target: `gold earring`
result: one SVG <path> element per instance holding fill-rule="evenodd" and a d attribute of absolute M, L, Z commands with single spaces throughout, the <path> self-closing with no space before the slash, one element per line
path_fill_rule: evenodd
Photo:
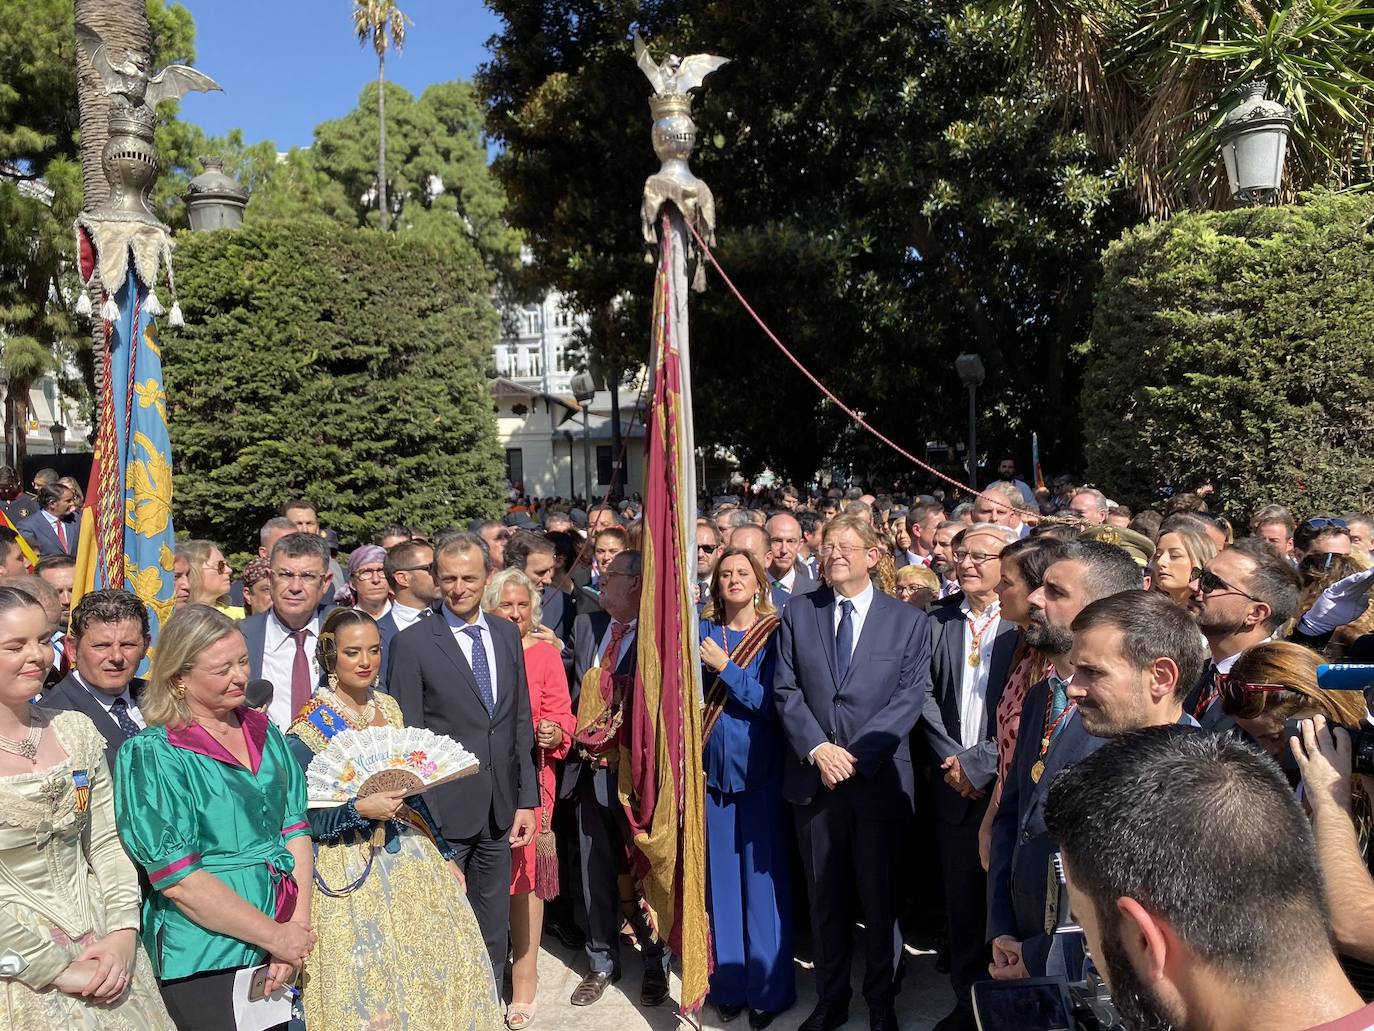
<path fill-rule="evenodd" d="M 185 685 L 178 681 L 172 687 L 172 693 L 175 699 L 179 701 L 184 700 L 186 696 Z"/>
<path fill-rule="evenodd" d="M 327 676 L 327 684 L 330 690 L 334 692 L 338 692 L 338 678 L 336 672 L 329 672 Z"/>

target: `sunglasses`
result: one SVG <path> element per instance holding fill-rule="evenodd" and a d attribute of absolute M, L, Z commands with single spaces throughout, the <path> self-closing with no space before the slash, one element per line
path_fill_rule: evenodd
<path fill-rule="evenodd" d="M 698 551 L 701 551 L 708 555 L 712 555 L 717 549 L 719 545 L 711 544 L 697 544 L 696 546 Z"/>
<path fill-rule="evenodd" d="M 225 560 L 221 560 L 216 563 L 206 563 L 205 568 L 223 574 L 231 571 L 231 566 Z"/>
<path fill-rule="evenodd" d="M 1313 530 L 1319 530 L 1331 527 L 1343 529 L 1348 529 L 1348 525 L 1346 520 L 1342 518 L 1317 517 L 1309 519 L 1303 524 L 1305 528 Z"/>
<path fill-rule="evenodd" d="M 1224 711 L 1231 715 L 1238 715 L 1244 718 L 1252 718 L 1264 711 L 1263 695 L 1290 692 L 1291 688 L 1286 685 L 1267 683 L 1251 683 L 1243 681 L 1228 674 L 1219 674 L 1217 678 L 1217 687 L 1223 703 Z"/>
<path fill-rule="evenodd" d="M 1196 582 L 1202 594 L 1210 594 L 1218 591 L 1236 593 L 1258 603 L 1262 603 L 1262 600 L 1230 584 L 1208 569 L 1196 567 L 1191 570 L 1190 580 Z"/>

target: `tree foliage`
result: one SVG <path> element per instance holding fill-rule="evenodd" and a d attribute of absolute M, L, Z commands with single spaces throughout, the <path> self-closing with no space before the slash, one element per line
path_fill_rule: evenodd
<path fill-rule="evenodd" d="M 1162 484 L 1214 483 L 1227 515 L 1243 519 L 1263 503 L 1278 502 L 1304 514 L 1374 507 L 1374 296 L 1368 288 L 1374 269 L 1368 233 L 1374 221 L 1374 199 L 1316 193 L 1301 206 L 1186 215 L 1136 228 L 1109 249 L 1088 355 L 1083 398 L 1090 477 L 1112 496 L 1140 505 L 1157 498 Z"/>
<path fill-rule="evenodd" d="M 1013 34 L 1006 21 L 940 2 L 840 4 L 809 0 L 786 10 L 755 0 L 704 3 L 552 0 L 494 0 L 504 24 L 478 82 L 488 105 L 488 131 L 505 146 L 493 165 L 509 196 L 508 217 L 531 246 L 534 280 L 560 288 L 585 313 L 605 316 L 587 343 L 591 357 L 613 367 L 644 360 L 650 282 L 637 217 L 643 181 L 657 166 L 649 137 L 648 85 L 631 58 L 629 31 L 636 24 L 657 56 L 709 51 L 736 59 L 709 79 L 696 104 L 699 142 L 692 166 L 717 195 L 719 259 L 760 313 L 806 364 L 890 435 L 918 454 L 930 437 L 961 437 L 964 397 L 952 365 L 960 351 L 977 351 L 988 367 L 981 440 L 1025 454 L 1031 429 L 1038 429 L 1051 455 L 1070 462 L 1077 446 L 1071 345 L 1085 336 L 1098 254 L 1129 219 L 1114 178 L 1009 53 Z M 829 460 L 891 473 L 905 464 L 856 435 L 775 350 L 714 278 L 711 292 L 693 303 L 694 394 L 698 442 L 728 446 L 745 463 L 804 479 Z"/>
<path fill-rule="evenodd" d="M 183 234 L 178 241 L 178 274 L 188 326 L 165 333 L 163 351 L 176 477 L 178 524 L 194 533 L 245 543 L 286 497 L 301 494 L 316 500 L 322 520 L 349 542 L 362 540 L 387 522 L 441 527 L 492 513 L 503 479 L 485 373 L 499 324 L 489 298 L 490 274 L 474 256 L 403 234 L 347 229 L 322 221 L 272 220 L 229 233 Z"/>

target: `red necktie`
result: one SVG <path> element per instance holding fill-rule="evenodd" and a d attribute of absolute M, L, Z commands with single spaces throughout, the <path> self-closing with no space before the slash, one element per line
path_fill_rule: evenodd
<path fill-rule="evenodd" d="M 69 553 L 70 551 L 62 519 L 58 519 L 56 523 L 56 534 L 63 551 Z"/>
<path fill-rule="evenodd" d="M 603 670 L 613 673 L 618 665 L 620 654 L 620 648 L 624 638 L 630 629 L 628 623 L 612 622 L 610 639 L 606 650 L 602 658 L 601 666 Z"/>
<path fill-rule="evenodd" d="M 302 629 L 289 634 L 296 641 L 296 653 L 293 660 L 291 683 L 291 716 L 292 720 L 311 699 L 310 666 L 305 646 L 309 631 Z"/>

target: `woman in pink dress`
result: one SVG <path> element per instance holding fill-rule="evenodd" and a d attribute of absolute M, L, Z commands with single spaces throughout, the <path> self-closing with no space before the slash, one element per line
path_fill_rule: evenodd
<path fill-rule="evenodd" d="M 535 761 L 539 782 L 538 832 L 532 842 L 512 851 L 510 936 L 513 960 L 511 1000 L 505 1020 L 511 1031 L 522 1031 L 534 1022 L 537 985 L 537 962 L 545 901 L 556 893 L 557 885 L 537 883 L 538 852 L 544 850 L 544 866 L 556 882 L 557 864 L 550 824 L 556 793 L 554 761 L 567 755 L 575 725 L 564 664 L 552 632 L 541 626 L 540 593 L 532 581 L 519 569 L 503 569 L 490 579 L 482 602 L 485 611 L 516 623 L 522 630 L 525 662 L 536 741 Z"/>

